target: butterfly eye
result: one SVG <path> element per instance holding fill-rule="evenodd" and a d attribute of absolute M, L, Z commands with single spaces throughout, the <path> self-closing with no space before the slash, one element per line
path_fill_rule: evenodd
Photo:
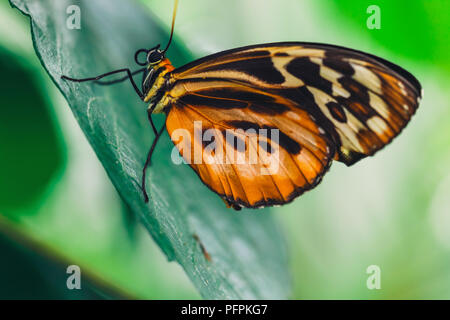
<path fill-rule="evenodd" d="M 158 49 L 154 49 L 150 51 L 149 52 L 147 56 L 147 62 L 151 64 L 154 64 L 160 62 L 163 58 L 163 52 Z"/>

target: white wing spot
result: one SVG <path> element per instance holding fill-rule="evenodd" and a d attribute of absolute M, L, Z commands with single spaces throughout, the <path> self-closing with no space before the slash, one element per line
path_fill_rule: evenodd
<path fill-rule="evenodd" d="M 341 96 L 345 98 L 349 98 L 351 94 L 350 93 L 350 92 L 344 89 L 341 85 L 338 80 L 343 77 L 343 75 L 335 70 L 324 65 L 323 64 L 323 59 L 321 58 L 316 57 L 312 57 L 311 56 L 310 61 L 320 66 L 320 76 L 329 81 L 332 83 L 332 94 L 335 96 Z"/>
<path fill-rule="evenodd" d="M 388 128 L 388 127 L 385 121 L 381 118 L 377 116 L 375 116 L 367 120 L 367 125 L 369 128 L 370 129 L 378 135 L 380 135 L 380 136 L 384 134 Z"/>
<path fill-rule="evenodd" d="M 350 92 L 344 89 L 341 85 L 338 85 L 334 83 L 332 85 L 332 94 L 335 96 L 341 96 L 345 98 L 349 98 L 351 94 L 350 93 Z"/>
<path fill-rule="evenodd" d="M 310 57 L 316 57 L 323 58 L 325 55 L 325 51 L 320 49 L 316 49 L 299 47 L 292 50 L 287 51 L 288 54 L 297 57 L 301 57 L 305 56 Z"/>
<path fill-rule="evenodd" d="M 352 78 L 357 81 L 364 86 L 373 91 L 379 94 L 382 94 L 381 86 L 381 82 L 377 75 L 367 68 L 358 64 L 352 64 L 352 66 L 355 72 Z"/>
<path fill-rule="evenodd" d="M 389 109 L 384 100 L 381 98 L 376 94 L 370 91 L 369 92 L 369 103 L 372 108 L 376 110 L 379 115 L 386 119 L 389 119 L 390 114 Z"/>
<path fill-rule="evenodd" d="M 398 81 L 398 85 L 400 89 L 402 94 L 405 95 L 407 95 L 407 92 L 404 85 L 401 81 Z"/>
<path fill-rule="evenodd" d="M 288 56 L 286 57 L 272 57 L 272 62 L 275 68 L 281 73 L 285 80 L 281 85 L 285 87 L 296 87 L 303 86 L 304 82 L 300 79 L 294 76 L 286 70 L 286 66 L 294 59 L 297 57 Z"/>

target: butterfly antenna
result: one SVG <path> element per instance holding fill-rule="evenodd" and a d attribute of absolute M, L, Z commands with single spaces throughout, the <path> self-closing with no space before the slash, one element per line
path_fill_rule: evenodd
<path fill-rule="evenodd" d="M 173 36 L 175 21 L 178 4 L 178 0 L 175 0 L 174 5 L 173 14 L 171 30 L 170 37 L 168 43 L 166 47 L 163 51 L 164 54 L 168 49 L 171 43 Z"/>

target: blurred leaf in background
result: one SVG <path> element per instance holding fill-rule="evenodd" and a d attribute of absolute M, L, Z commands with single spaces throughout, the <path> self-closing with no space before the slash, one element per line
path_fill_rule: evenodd
<path fill-rule="evenodd" d="M 58 133 L 55 129 L 45 104 L 45 99 L 39 87 L 34 84 L 29 72 L 16 61 L 17 57 L 3 49 L 0 53 L 0 73 L 7 76 L 0 87 L 0 95 L 2 99 L 2 108 L 0 108 L 0 139 L 3 143 L 0 155 L 0 177 L 15 177 L 4 182 L 0 186 L 0 212 L 6 212 L 13 208 L 22 208 L 43 194 L 42 185 L 47 184 L 60 169 L 63 163 L 62 154 Z M 9 217 L 14 219 L 14 214 Z"/>
<path fill-rule="evenodd" d="M 2 219 L 1 224 L 3 228 L 0 237 L 0 247 L 1 257 L 0 272 L 3 276 L 0 280 L 0 299 L 96 299 L 114 297 L 119 298 L 118 292 L 108 292 L 108 287 L 102 287 L 100 283 L 94 285 L 92 279 L 89 281 L 83 281 L 82 287 L 78 290 L 68 290 L 66 283 L 68 275 L 67 272 L 67 265 L 49 255 L 42 252 L 42 248 L 36 248 L 32 242 L 24 241 L 24 236 L 17 236 L 21 233 L 15 230 L 12 224 L 7 223 Z M 36 254 L 37 250 L 41 254 Z M 86 279 L 86 275 L 82 276 Z"/>

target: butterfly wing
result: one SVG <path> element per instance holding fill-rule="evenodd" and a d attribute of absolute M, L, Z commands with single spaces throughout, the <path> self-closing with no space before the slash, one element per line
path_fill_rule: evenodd
<path fill-rule="evenodd" d="M 333 139 L 337 147 L 336 159 L 350 165 L 367 156 L 372 155 L 389 143 L 401 132 L 417 109 L 421 96 L 421 87 L 417 79 L 408 72 L 398 66 L 378 57 L 348 48 L 322 44 L 293 42 L 259 45 L 240 48 L 219 53 L 200 59 L 175 70 L 174 75 L 175 79 L 187 82 L 217 79 L 236 82 L 267 91 L 288 98 L 300 108 L 309 112 Z"/>
<path fill-rule="evenodd" d="M 188 161 L 204 183 L 231 205 L 255 207 L 285 203 L 318 184 L 334 158 L 349 165 L 376 152 L 390 142 L 406 125 L 417 108 L 420 97 L 420 84 L 411 74 L 397 66 L 374 56 L 353 50 L 334 46 L 306 43 L 277 43 L 234 49 L 205 57 L 175 70 L 172 74 L 166 100 L 170 105 L 166 122 L 167 129 L 182 156 Z M 264 150 L 256 142 L 261 135 L 249 133 L 237 133 L 233 139 L 244 140 L 245 147 L 236 153 L 256 150 L 258 163 L 218 163 L 216 153 L 220 148 L 227 157 L 227 136 L 225 132 L 230 129 L 265 129 L 279 129 L 279 139 L 275 144 L 279 151 L 278 170 L 274 172 L 264 159 Z M 212 134 L 216 143 L 214 154 L 196 132 L 195 121 L 201 122 L 203 134 L 210 128 L 218 134 Z M 185 130 L 183 137 L 174 133 L 179 129 Z M 266 140 L 272 145 L 274 141 L 270 137 Z M 201 158 L 195 163 L 196 156 Z"/>
<path fill-rule="evenodd" d="M 169 134 L 183 157 L 191 166 L 207 186 L 217 193 L 229 204 L 234 206 L 257 207 L 287 203 L 305 191 L 317 185 L 326 171 L 335 152 L 328 137 L 314 122 L 307 112 L 297 108 L 287 99 L 253 88 L 230 82 L 196 83 L 196 89 L 180 97 L 170 110 L 166 120 L 166 126 Z M 274 108 L 286 109 L 285 113 L 272 112 Z"/>

